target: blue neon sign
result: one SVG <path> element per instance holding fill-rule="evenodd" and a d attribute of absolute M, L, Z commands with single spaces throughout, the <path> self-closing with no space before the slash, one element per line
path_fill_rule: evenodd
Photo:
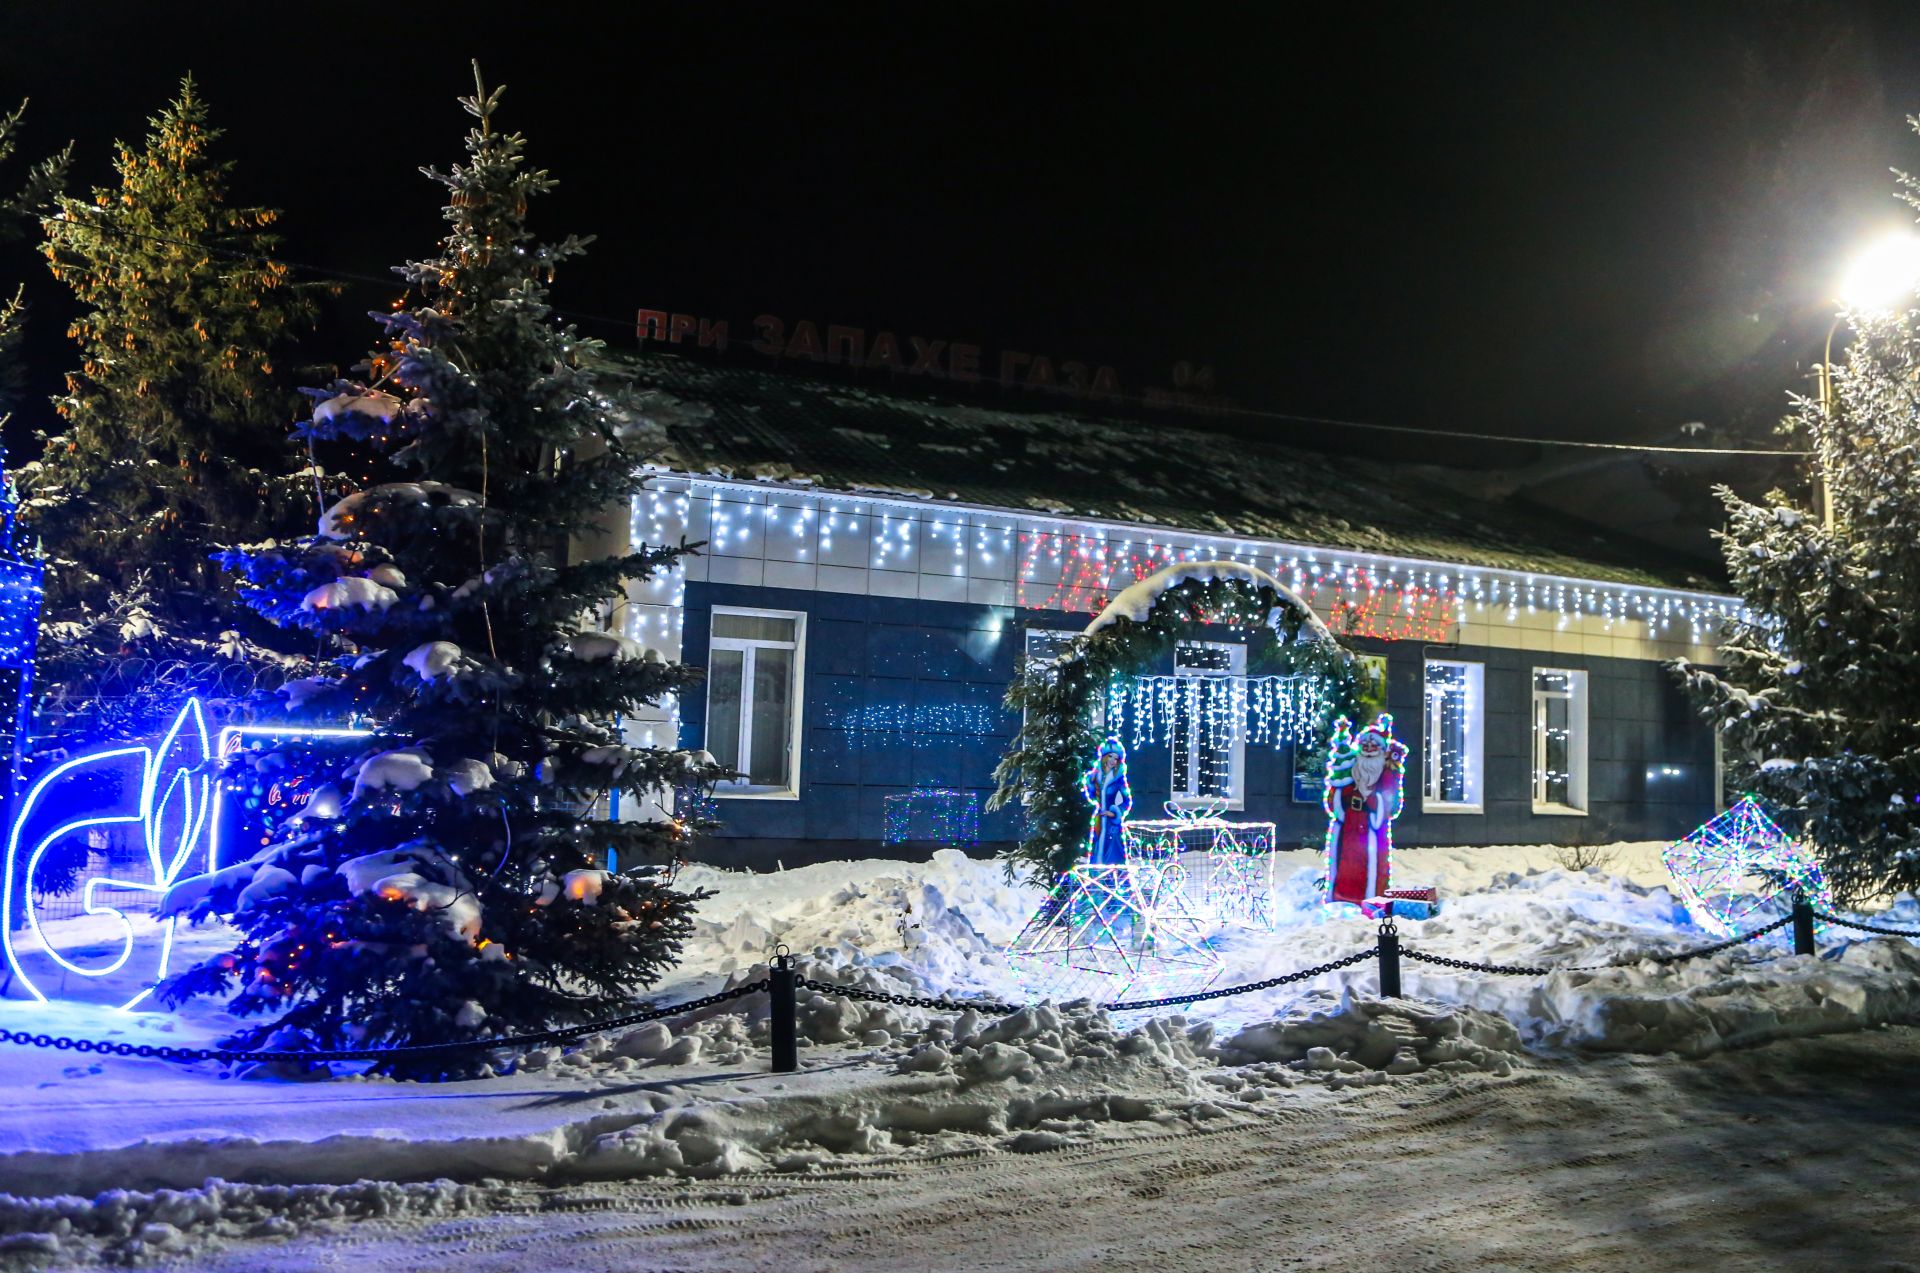
<path fill-rule="evenodd" d="M 43 1004 L 53 998 L 101 1003 L 126 1011 L 141 1003 L 167 974 L 178 918 L 160 915 L 152 931 L 141 931 L 122 907 L 155 912 L 164 894 L 179 882 L 219 868 L 219 833 L 225 784 L 217 780 L 218 765 L 252 738 L 363 737 L 369 731 L 287 725 L 223 728 L 213 743 L 200 700 L 189 699 L 156 745 L 122 744 L 64 761 L 38 778 L 18 805 L 7 830 L 0 908 L 0 941 L 8 967 L 30 995 Z M 104 917 L 75 931 L 43 923 L 37 877 L 54 853 L 78 853 L 85 862 L 94 848 L 93 838 L 108 829 L 137 827 L 144 860 L 136 855 L 134 878 L 83 874 L 79 886 L 82 917 Z M 151 902 L 148 906 L 133 905 L 129 894 Z"/>

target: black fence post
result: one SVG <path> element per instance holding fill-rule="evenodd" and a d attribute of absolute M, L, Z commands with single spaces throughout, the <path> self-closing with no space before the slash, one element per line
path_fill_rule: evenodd
<path fill-rule="evenodd" d="M 1379 926 L 1377 951 L 1379 967 L 1379 987 L 1381 996 L 1387 998 L 1402 998 L 1400 967 L 1400 945 L 1397 930 L 1390 917 Z"/>
<path fill-rule="evenodd" d="M 775 1073 L 790 1073 L 798 1071 L 796 1015 L 796 975 L 789 955 L 783 946 L 777 952 L 769 972 L 769 980 L 771 1068 Z"/>
<path fill-rule="evenodd" d="M 1794 898 L 1792 927 L 1795 954 L 1810 955 L 1817 953 L 1812 906 L 1803 892 L 1795 891 Z"/>

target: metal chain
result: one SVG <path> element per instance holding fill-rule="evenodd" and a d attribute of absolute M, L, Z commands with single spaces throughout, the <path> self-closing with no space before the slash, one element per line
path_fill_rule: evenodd
<path fill-rule="evenodd" d="M 1260 982 L 1178 996 L 1147 1000 L 1113 1001 L 1095 1005 L 1110 1011 L 1131 1010 L 1172 1006 L 1260 991 L 1307 979 L 1373 958 L 1374 950 L 1363 950 L 1336 961 Z M 1019 1011 L 1019 1006 L 979 1001 L 940 1000 L 888 993 L 837 985 L 809 978 L 799 978 L 797 984 L 826 993 L 856 999 L 953 1012 L 969 1009 L 1003 1015 Z"/>
<path fill-rule="evenodd" d="M 1762 927 L 1718 943 L 1677 952 L 1639 955 L 1600 964 L 1544 966 L 1498 965 L 1425 954 L 1409 947 L 1402 947 L 1400 953 L 1405 957 L 1429 964 L 1498 975 L 1543 976 L 1556 972 L 1579 971 L 1593 971 L 1632 966 L 1640 962 L 1675 963 L 1715 953 L 1749 942 L 1783 927 L 1793 921 L 1790 914 Z"/>
<path fill-rule="evenodd" d="M 392 1047 L 312 1051 L 205 1048 L 89 1040 L 0 1028 L 0 1042 L 75 1052 L 178 1062 L 340 1062 L 410 1057 L 458 1051 L 524 1047 L 539 1044 L 568 1042 L 591 1034 L 657 1020 L 726 1003 L 769 988 L 768 977 L 713 994 L 662 1008 L 542 1031 L 480 1039 Z M 1427 954 L 1401 946 L 1400 955 L 1431 965 L 1499 975 L 1540 976 L 1562 971 L 1600 970 L 1642 962 L 1675 963 L 1708 955 L 1753 941 L 1792 922 L 1791 914 L 1762 927 L 1715 944 L 1678 952 L 1649 954 L 1604 964 L 1547 966 L 1499 965 Z M 1376 957 L 1376 949 L 1366 949 L 1327 963 L 1254 983 L 1156 999 L 1110 1001 L 1097 1006 L 1111 1012 L 1176 1006 L 1266 990 L 1323 975 Z M 1021 1010 L 1021 1006 L 982 1000 L 952 1000 L 888 993 L 798 976 L 794 983 L 832 996 L 946 1012 L 974 1011 L 1005 1016 Z M 1869 933 L 1920 939 L 1920 933 L 1877 927 L 1814 911 L 1818 920 Z"/>
<path fill-rule="evenodd" d="M 1542 966 L 1497 965 L 1424 954 L 1410 947 L 1402 947 L 1399 953 L 1406 958 L 1434 965 L 1493 974 L 1525 976 L 1542 975 L 1561 970 Z"/>
<path fill-rule="evenodd" d="M 1099 1005 L 1107 1010 L 1116 1011 L 1179 1005 L 1265 990 L 1311 978 L 1374 958 L 1377 951 L 1368 949 L 1328 963 L 1258 982 L 1238 986 L 1152 1000 L 1116 1001 Z"/>
<path fill-rule="evenodd" d="M 763 979 L 680 1004 L 575 1025 L 509 1036 L 381 1048 L 319 1050 L 314 1051 L 207 1048 L 109 1042 L 0 1029 L 0 1042 L 88 1053 L 186 1063 L 217 1061 L 226 1064 L 241 1062 L 319 1062 L 377 1060 L 457 1051 L 523 1047 L 537 1044 L 567 1042 L 591 1034 L 665 1018 L 727 1002 L 767 989 L 768 979 Z"/>
<path fill-rule="evenodd" d="M 1880 935 L 1903 937 L 1920 941 L 1920 931 L 1892 929 L 1843 919 L 1821 912 L 1812 912 L 1815 919 L 1847 928 Z"/>
<path fill-rule="evenodd" d="M 859 987 L 845 986 L 805 977 L 797 977 L 796 985 L 833 995 L 854 999 L 922 1008 L 936 1011 L 957 1012 L 970 1009 L 995 1015 L 1007 1015 L 1020 1011 L 1020 1006 L 987 1001 L 948 1000 L 919 997 L 870 990 Z"/>
<path fill-rule="evenodd" d="M 1760 928 L 1744 934 L 1740 934 L 1721 942 L 1678 952 L 1649 954 L 1641 958 L 1658 963 L 1676 963 L 1715 953 L 1747 943 L 1786 926 L 1794 920 L 1790 913 L 1777 920 Z M 1621 966 L 1627 966 L 1623 960 Z"/>

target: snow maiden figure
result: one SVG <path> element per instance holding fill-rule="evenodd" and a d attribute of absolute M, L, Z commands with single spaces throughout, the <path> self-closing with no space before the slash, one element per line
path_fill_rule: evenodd
<path fill-rule="evenodd" d="M 1357 904 L 1384 894 L 1390 886 L 1391 823 L 1402 809 L 1405 745 L 1392 737 L 1392 716 L 1382 713 L 1375 723 L 1350 738 L 1350 722 L 1344 717 L 1337 721 L 1329 750 L 1324 805 L 1329 818 L 1328 836 L 1327 902 Z"/>
<path fill-rule="evenodd" d="M 1083 794 L 1094 810 L 1087 841 L 1087 863 L 1096 866 L 1121 866 L 1126 864 L 1124 824 L 1133 804 L 1127 772 L 1125 748 L 1117 737 L 1108 737 L 1101 747 L 1095 765 L 1086 772 L 1083 779 Z"/>

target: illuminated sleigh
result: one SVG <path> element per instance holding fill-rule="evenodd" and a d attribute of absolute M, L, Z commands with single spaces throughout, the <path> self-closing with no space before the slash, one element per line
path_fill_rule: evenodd
<path fill-rule="evenodd" d="M 1135 866 L 1169 872 L 1169 879 L 1181 890 L 1188 910 L 1211 923 L 1270 930 L 1277 925 L 1275 826 L 1272 822 L 1227 821 L 1221 816 L 1225 805 L 1217 801 L 1193 807 L 1167 802 L 1168 819 L 1132 820 L 1125 825 L 1127 861 Z"/>

